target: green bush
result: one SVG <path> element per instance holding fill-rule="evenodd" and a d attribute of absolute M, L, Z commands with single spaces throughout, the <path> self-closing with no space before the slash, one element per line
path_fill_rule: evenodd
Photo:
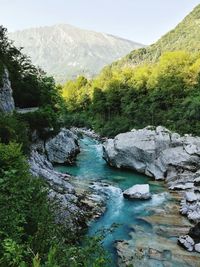
<path fill-rule="evenodd" d="M 68 266 L 72 267 L 85 266 L 104 267 L 108 261 L 101 244 L 101 238 L 88 238 L 81 246 L 78 242 L 81 238 L 77 235 L 75 236 L 73 232 L 65 226 L 56 222 L 56 216 L 59 203 L 50 202 L 48 198 L 48 190 L 44 183 L 40 179 L 33 177 L 29 174 L 29 168 L 26 159 L 22 154 L 20 145 L 14 143 L 4 144 L 0 143 L 0 211 L 0 266 L 5 267 L 25 267 L 32 266 L 37 267 L 64 267 Z"/>
<path fill-rule="evenodd" d="M 20 116 L 21 120 L 22 120 L 28 125 L 30 129 L 30 133 L 32 133 L 36 130 L 39 135 L 40 138 L 45 139 L 58 132 L 63 123 L 60 119 L 59 115 L 50 107 L 52 106 L 46 106 L 34 112 L 22 114 Z"/>
<path fill-rule="evenodd" d="M 22 145 L 22 149 L 24 153 L 28 153 L 29 151 L 29 145 L 30 145 L 28 137 L 28 128 L 26 124 L 22 121 L 15 115 L 6 114 L 0 113 L 0 142 L 7 144 L 10 142 L 16 142 Z"/>

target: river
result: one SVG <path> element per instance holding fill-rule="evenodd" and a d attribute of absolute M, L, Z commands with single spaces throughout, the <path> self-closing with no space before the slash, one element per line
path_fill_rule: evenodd
<path fill-rule="evenodd" d="M 56 168 L 57 170 L 68 173 L 81 179 L 92 181 L 99 181 L 108 183 L 111 185 L 105 190 L 109 190 L 107 202 L 107 208 L 105 213 L 100 218 L 93 222 L 91 224 L 89 228 L 89 235 L 93 235 L 103 228 L 111 228 L 113 224 L 118 226 L 109 234 L 108 234 L 104 240 L 104 246 L 111 256 L 112 262 L 112 266 L 117 266 L 117 260 L 114 242 L 117 240 L 128 240 L 131 238 L 129 234 L 137 226 L 142 227 L 144 231 L 152 233 L 152 228 L 151 224 L 141 218 L 152 215 L 152 208 L 162 209 L 164 203 L 169 202 L 169 193 L 166 193 L 166 186 L 161 182 L 156 182 L 145 176 L 132 171 L 120 170 L 109 167 L 102 157 L 102 145 L 97 141 L 88 137 L 84 137 L 80 142 L 81 153 L 77 157 L 76 165 L 72 166 L 60 166 Z M 152 199 L 147 201 L 137 200 L 133 200 L 123 199 L 122 190 L 126 189 L 136 184 L 144 184 L 149 182 Z M 154 265 L 158 267 L 162 265 Z M 159 240 L 158 242 L 158 248 L 159 246 Z"/>

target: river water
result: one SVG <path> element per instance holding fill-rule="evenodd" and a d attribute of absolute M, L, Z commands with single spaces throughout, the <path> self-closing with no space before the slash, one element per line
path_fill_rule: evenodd
<path fill-rule="evenodd" d="M 98 219 L 92 223 L 89 228 L 89 234 L 92 235 L 105 228 L 111 228 L 113 224 L 118 226 L 111 232 L 113 233 L 108 234 L 104 240 L 104 245 L 106 249 L 110 254 L 112 259 L 112 266 L 116 266 L 116 256 L 114 246 L 115 240 L 129 239 L 129 233 L 133 225 L 141 225 L 148 230 L 151 226 L 140 218 L 149 214 L 148 207 L 155 207 L 161 205 L 166 199 L 165 186 L 161 183 L 152 182 L 148 177 L 139 174 L 132 171 L 120 170 L 109 167 L 102 157 L 102 145 L 97 141 L 87 137 L 80 140 L 81 153 L 77 157 L 76 165 L 72 166 L 60 166 L 55 168 L 62 172 L 66 172 L 81 179 L 95 181 L 108 182 L 111 185 L 105 190 L 108 190 L 107 208 L 105 213 Z M 149 182 L 150 186 L 150 190 L 153 195 L 152 199 L 147 201 L 123 199 L 122 190 L 126 189 L 136 184 L 144 184 Z"/>

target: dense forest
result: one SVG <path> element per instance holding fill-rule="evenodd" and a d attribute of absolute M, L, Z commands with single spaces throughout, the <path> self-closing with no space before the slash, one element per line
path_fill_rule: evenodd
<path fill-rule="evenodd" d="M 103 135 L 110 136 L 136 128 L 140 128 L 149 125 L 162 125 L 180 133 L 191 133 L 196 135 L 200 135 L 200 125 L 199 121 L 200 117 L 200 47 L 199 39 L 200 31 L 199 22 L 200 14 L 200 4 L 173 30 L 164 36 L 156 43 L 149 47 L 136 50 L 131 53 L 124 58 L 104 68 L 100 74 L 93 80 L 88 80 L 83 77 L 79 77 L 74 81 L 68 81 L 61 90 L 66 101 L 68 112 L 68 122 L 75 125 L 82 126 L 90 126 Z"/>
<path fill-rule="evenodd" d="M 200 107 L 200 55 L 182 51 L 167 52 L 162 55 L 157 63 L 151 64 L 146 64 L 133 68 L 126 68 L 115 70 L 111 68 L 107 68 L 93 81 L 89 81 L 83 77 L 79 77 L 76 81 L 71 81 L 66 83 L 63 88 L 63 95 L 66 100 L 69 114 L 71 112 L 70 118 L 72 123 L 82 126 L 88 124 L 103 135 L 113 136 L 120 132 L 131 130 L 133 128 L 140 128 L 149 125 L 163 125 L 180 133 L 192 133 L 198 135 L 200 134 L 200 125 L 199 121 Z"/>
<path fill-rule="evenodd" d="M 84 241 L 78 233 L 74 233 L 63 224 L 58 222 L 56 218 L 59 203 L 57 201 L 49 200 L 48 191 L 48 187 L 42 179 L 31 176 L 27 160 L 29 153 L 32 133 L 36 129 L 40 137 L 44 139 L 58 131 L 60 127 L 64 124 L 65 105 L 60 93 L 60 88 L 56 86 L 53 78 L 45 76 L 45 73 L 33 66 L 29 59 L 13 46 L 12 42 L 8 40 L 5 28 L 0 27 L 0 79 L 2 84 L 2 76 L 5 67 L 8 69 L 12 85 L 15 103 L 19 107 L 31 107 L 36 106 L 40 109 L 34 113 L 22 114 L 5 114 L 0 112 L 0 221 L 0 266 L 4 267 L 26 267 L 30 266 L 34 267 L 95 266 L 93 267 L 106 266 L 109 262 L 101 245 L 101 237 L 87 238 Z"/>

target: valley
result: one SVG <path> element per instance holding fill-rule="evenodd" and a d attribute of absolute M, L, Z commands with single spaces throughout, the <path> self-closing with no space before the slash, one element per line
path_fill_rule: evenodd
<path fill-rule="evenodd" d="M 67 24 L 29 28 L 11 33 L 4 26 L 0 26 L 0 267 L 193 267 L 200 267 L 200 42 L 200 4 L 173 29 L 153 44 L 148 46 L 112 35 L 78 28 Z"/>

